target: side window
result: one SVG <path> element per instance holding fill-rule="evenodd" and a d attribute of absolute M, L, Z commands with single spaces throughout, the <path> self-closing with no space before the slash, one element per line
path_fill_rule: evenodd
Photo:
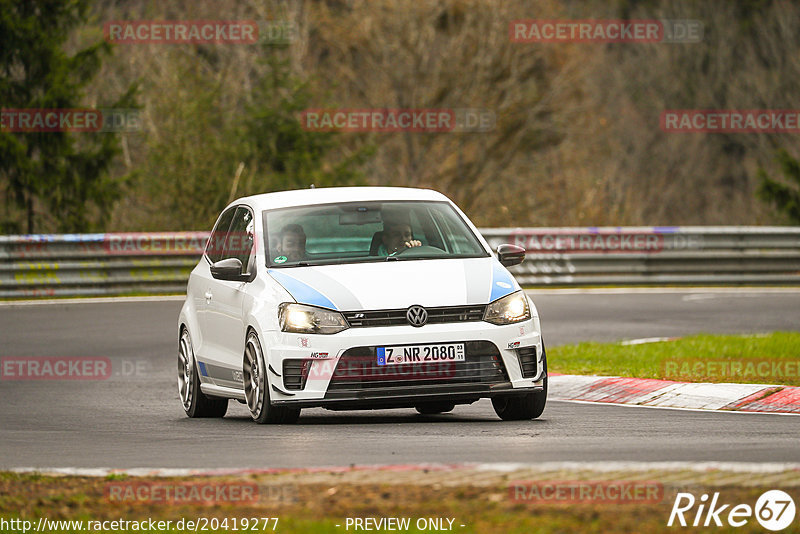
<path fill-rule="evenodd" d="M 222 255 L 222 259 L 233 258 L 237 258 L 241 261 L 244 272 L 249 272 L 249 263 L 254 241 L 254 218 L 252 212 L 248 209 L 244 207 L 238 207 L 236 211 L 229 229 L 225 243 L 225 248 Z"/>
<path fill-rule="evenodd" d="M 214 263 L 222 259 L 226 236 L 235 212 L 237 208 L 230 208 L 223 213 L 219 219 L 213 230 L 206 247 L 205 253 L 210 261 Z"/>

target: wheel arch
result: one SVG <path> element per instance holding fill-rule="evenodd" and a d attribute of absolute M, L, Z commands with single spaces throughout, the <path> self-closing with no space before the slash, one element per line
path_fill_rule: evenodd
<path fill-rule="evenodd" d="M 255 324 L 248 323 L 245 329 L 244 342 L 243 344 L 246 351 L 247 341 L 251 333 L 256 335 L 264 361 L 266 374 L 267 387 L 271 389 L 273 385 L 273 379 L 275 378 L 269 350 L 268 349 L 268 344 L 264 334 Z M 244 351 L 242 353 L 242 366 L 244 366 L 244 362 L 246 357 Z"/>

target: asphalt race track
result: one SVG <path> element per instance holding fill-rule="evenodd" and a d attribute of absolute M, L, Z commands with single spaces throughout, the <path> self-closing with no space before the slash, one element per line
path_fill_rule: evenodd
<path fill-rule="evenodd" d="M 502 423 L 486 400 L 441 416 L 421 416 L 412 410 L 341 412 L 305 410 L 295 426 L 260 426 L 252 423 L 245 407 L 233 401 L 224 420 L 190 420 L 184 416 L 176 391 L 176 318 L 181 302 L 165 301 L 0 306 L 0 356 L 100 356 L 112 359 L 112 377 L 101 381 L 0 381 L 0 468 L 31 467 L 181 467 L 205 469 L 232 467 L 294 467 L 435 462 L 642 461 L 707 461 L 800 462 L 800 418 L 782 415 L 717 413 L 597 405 L 551 401 L 540 420 L 521 423 Z M 547 343 L 551 346 L 583 340 L 603 341 L 696 333 L 753 333 L 777 330 L 797 330 L 800 325 L 800 292 L 792 290 L 719 292 L 689 290 L 658 293 L 534 293 Z"/>

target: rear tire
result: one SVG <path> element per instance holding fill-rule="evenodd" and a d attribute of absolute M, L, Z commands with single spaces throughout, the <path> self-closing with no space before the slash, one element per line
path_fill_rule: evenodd
<path fill-rule="evenodd" d="M 228 399 L 219 398 L 206 396 L 200 389 L 199 375 L 190 336 L 187 329 L 183 327 L 179 341 L 178 370 L 178 393 L 188 418 L 221 418 L 226 414 L 228 406 Z"/>
<path fill-rule="evenodd" d="M 270 405 L 269 385 L 266 372 L 267 368 L 264 361 L 262 349 L 256 333 L 251 331 L 247 336 L 243 364 L 243 376 L 246 401 L 252 417 L 257 424 L 289 424 L 294 423 L 298 420 L 301 409 Z"/>
<path fill-rule="evenodd" d="M 546 404 L 548 387 L 546 352 L 542 342 L 542 365 L 545 376 L 543 380 L 543 389 L 524 395 L 510 395 L 500 396 L 492 398 L 492 403 L 496 413 L 503 421 L 510 421 L 529 420 L 538 418 L 543 412 Z"/>
<path fill-rule="evenodd" d="M 423 415 L 432 415 L 449 412 L 455 408 L 455 404 L 446 402 L 433 402 L 429 403 L 426 403 L 415 406 L 416 411 Z"/>

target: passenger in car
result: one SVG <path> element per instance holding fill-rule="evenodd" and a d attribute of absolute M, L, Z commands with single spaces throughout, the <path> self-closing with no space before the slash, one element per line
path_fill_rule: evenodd
<path fill-rule="evenodd" d="M 290 224 L 283 227 L 280 233 L 276 248 L 278 253 L 282 256 L 286 257 L 285 261 L 292 262 L 302 260 L 306 258 L 306 235 L 301 225 L 297 224 Z"/>

